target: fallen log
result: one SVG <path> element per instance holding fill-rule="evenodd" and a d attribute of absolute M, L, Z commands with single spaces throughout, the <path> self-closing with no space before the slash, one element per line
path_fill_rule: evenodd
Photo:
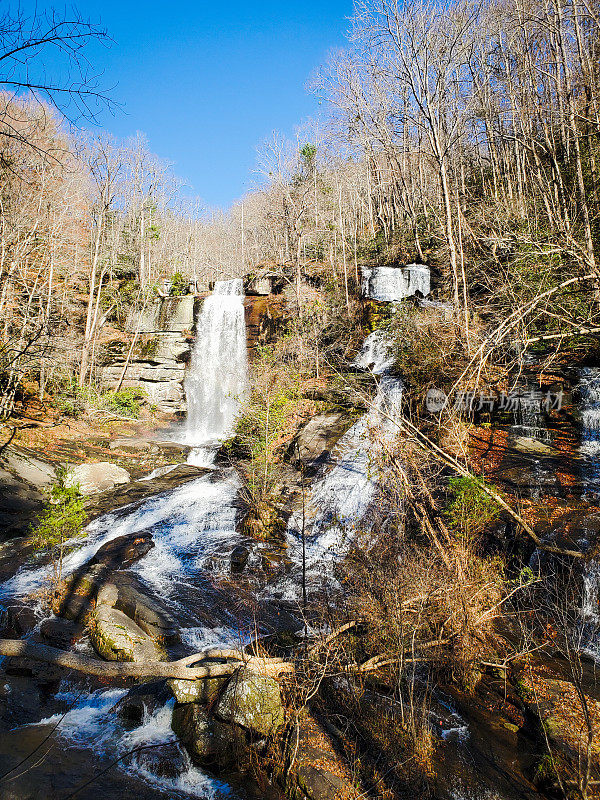
<path fill-rule="evenodd" d="M 116 662 L 107 662 L 87 655 L 65 651 L 51 646 L 23 640 L 0 639 L 0 656 L 27 658 L 48 663 L 87 674 L 103 677 L 116 678 L 130 677 L 154 679 L 167 678 L 194 680 L 231 675 L 242 665 L 268 676 L 273 677 L 292 672 L 294 668 L 291 663 L 275 659 L 249 656 L 238 651 L 230 650 L 211 650 L 188 656 L 178 661 Z M 222 657 L 222 653 L 228 653 L 226 657 L 238 659 L 227 663 L 188 667 L 187 663 L 197 663 L 207 658 L 218 656 Z"/>

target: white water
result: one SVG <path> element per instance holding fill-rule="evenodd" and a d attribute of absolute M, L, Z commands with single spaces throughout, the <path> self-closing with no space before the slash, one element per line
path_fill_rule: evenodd
<path fill-rule="evenodd" d="M 165 494 L 151 498 L 129 513 L 121 511 L 98 518 L 88 526 L 85 544 L 65 558 L 62 574 L 68 574 L 89 560 L 104 543 L 126 534 L 151 530 L 155 547 L 132 568 L 156 597 L 166 602 L 182 626 L 182 640 L 192 648 L 208 644 L 238 644 L 243 636 L 233 613 L 226 607 L 215 609 L 213 628 L 204 623 L 210 598 L 207 594 L 207 572 L 228 571 L 231 551 L 241 541 L 236 531 L 235 499 L 240 486 L 237 474 L 230 469 L 219 476 L 206 475 Z M 186 442 L 194 447 L 190 462 L 210 465 L 219 442 L 231 432 L 247 389 L 248 378 L 244 314 L 241 279 L 216 283 L 214 294 L 205 300 L 198 322 L 197 340 L 186 385 L 188 416 L 184 436 Z M 116 715 L 108 711 L 124 692 L 120 690 L 108 690 L 71 698 L 74 706 L 59 723 L 58 734 L 67 741 L 87 747 L 92 740 L 98 755 L 122 754 L 139 745 L 172 741 L 174 737 L 170 727 L 171 705 L 144 719 L 143 725 L 128 733 L 122 729 Z M 184 754 L 185 768 L 175 781 L 152 775 L 152 760 L 140 752 L 119 767 L 175 796 L 189 794 L 195 797 L 214 798 L 232 794 L 225 785 L 210 778 L 194 767 Z M 39 589 L 50 576 L 48 567 L 24 567 L 0 587 L 0 598 L 24 597 Z"/>
<path fill-rule="evenodd" d="M 363 268 L 362 275 L 362 291 L 365 296 L 373 300 L 395 302 L 414 295 L 418 291 L 423 298 L 430 293 L 430 271 L 427 266 L 419 264 L 410 264 L 403 268 L 385 266 L 369 268 Z"/>
<path fill-rule="evenodd" d="M 384 448 L 392 444 L 397 434 L 394 416 L 400 409 L 403 387 L 402 382 L 386 373 L 393 362 L 389 354 L 388 344 L 379 331 L 369 334 L 355 362 L 356 366 L 370 370 L 380 377 L 378 391 L 371 408 L 341 437 L 333 452 L 336 462 L 332 469 L 315 482 L 311 490 L 304 516 L 304 526 L 301 514 L 293 514 L 288 525 L 288 544 L 290 553 L 298 568 L 302 560 L 302 528 L 307 532 L 305 545 L 307 574 L 314 576 L 323 571 L 328 573 L 333 561 L 343 556 L 359 530 L 366 530 L 370 527 L 365 521 L 366 515 L 375 498 L 381 466 L 380 461 Z M 299 590 L 298 580 L 293 579 L 277 589 L 289 597 L 296 597 Z"/>
<path fill-rule="evenodd" d="M 579 450 L 581 458 L 581 475 L 585 492 L 595 495 L 600 494 L 600 368 L 583 368 L 580 373 L 578 387 L 581 398 L 581 442 Z"/>
<path fill-rule="evenodd" d="M 40 724 L 57 725 L 56 733 L 71 746 L 86 747 L 93 741 L 96 756 L 114 759 L 139 748 L 178 742 L 171 728 L 171 719 L 174 699 L 152 714 L 146 711 L 141 726 L 131 731 L 125 730 L 114 708 L 115 704 L 127 694 L 127 690 L 116 689 L 102 690 L 91 693 L 81 700 L 77 692 L 68 689 L 57 693 L 56 699 L 74 707 L 71 711 L 41 720 Z M 142 750 L 123 759 L 119 767 L 133 777 L 138 777 L 174 797 L 186 795 L 207 800 L 233 796 L 230 787 L 207 775 L 192 765 L 191 760 L 183 748 L 178 748 L 183 769 L 176 778 L 159 777 L 151 771 L 152 760 L 147 757 L 153 750 Z"/>
<path fill-rule="evenodd" d="M 194 451 L 188 462 L 202 466 L 212 464 L 212 451 L 232 430 L 248 389 L 248 372 L 242 279 L 216 282 L 212 295 L 205 299 L 197 322 L 196 341 L 185 383 L 185 391 L 187 399 L 187 417 L 184 435 L 184 442 L 193 446 Z"/>

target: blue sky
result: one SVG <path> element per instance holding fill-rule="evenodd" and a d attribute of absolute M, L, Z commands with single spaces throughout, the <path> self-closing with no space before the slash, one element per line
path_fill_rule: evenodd
<path fill-rule="evenodd" d="M 252 187 L 257 145 L 275 129 L 290 134 L 297 123 L 318 113 L 318 102 L 304 87 L 312 72 L 325 60 L 330 49 L 343 46 L 353 0 L 257 2 L 232 2 L 221 4 L 183 0 L 137 2 L 133 0 L 105 0 L 101 3 L 83 0 L 75 4 L 82 14 L 101 21 L 115 41 L 110 48 L 95 46 L 90 54 L 95 64 L 104 70 L 103 84 L 114 87 L 111 95 L 124 105 L 121 113 L 101 115 L 102 126 L 121 138 L 142 130 L 147 135 L 151 150 L 175 163 L 175 172 L 191 184 L 192 192 L 213 206 L 225 207 Z"/>

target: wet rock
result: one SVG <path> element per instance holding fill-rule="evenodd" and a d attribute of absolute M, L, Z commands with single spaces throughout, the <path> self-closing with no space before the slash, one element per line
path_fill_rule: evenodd
<path fill-rule="evenodd" d="M 150 532 L 143 531 L 118 537 L 101 546 L 88 564 L 101 564 L 112 569 L 124 569 L 130 566 L 149 552 L 155 546 Z"/>
<path fill-rule="evenodd" d="M 18 602 L 14 602 L 0 610 L 0 634 L 6 638 L 21 638 L 31 632 L 36 626 L 38 621 L 34 611 L 24 604 Z"/>
<path fill-rule="evenodd" d="M 0 679 L 0 718 L 4 726 L 10 727 L 39 721 L 41 714 L 41 697 L 40 690 L 30 678 L 22 676 L 10 676 L 2 675 Z"/>
<path fill-rule="evenodd" d="M 241 573 L 245 568 L 250 554 L 250 550 L 247 546 L 239 544 L 234 548 L 231 554 L 231 572 L 235 574 Z"/>
<path fill-rule="evenodd" d="M 140 479 L 114 488 L 98 495 L 89 496 L 85 504 L 86 512 L 91 520 L 103 514 L 118 510 L 125 506 L 145 499 L 163 492 L 171 490 L 203 475 L 209 470 L 186 464 L 180 464 L 167 473 L 150 479 Z"/>
<path fill-rule="evenodd" d="M 254 732 L 266 736 L 274 734 L 284 721 L 284 713 L 279 686 L 276 680 L 259 674 L 246 668 L 240 668 L 231 678 L 216 707 L 216 715 L 222 720 L 235 723 Z"/>
<path fill-rule="evenodd" d="M 217 720 L 213 717 L 201 706 L 196 703 L 188 703 L 183 705 L 176 705 L 173 711 L 172 724 L 173 730 L 182 742 L 194 760 L 203 766 L 218 765 L 222 767 L 233 763 L 235 758 L 236 745 L 243 746 L 244 742 L 242 731 Z"/>
<path fill-rule="evenodd" d="M 132 687 L 124 697 L 119 700 L 114 709 L 122 720 L 135 726 L 140 726 L 146 714 L 153 714 L 165 705 L 170 699 L 170 692 L 164 679 L 145 683 Z"/>
<path fill-rule="evenodd" d="M 139 752 L 136 758 L 138 765 L 147 772 L 160 778 L 175 781 L 178 776 L 186 771 L 188 766 L 188 761 L 178 742 L 168 742 L 157 747 Z"/>
<path fill-rule="evenodd" d="M 67 487 L 78 486 L 81 494 L 85 496 L 102 492 L 113 488 L 117 485 L 129 483 L 130 479 L 129 473 L 123 468 L 109 462 L 100 462 L 82 464 L 71 468 L 66 475 L 64 482 Z"/>
<path fill-rule="evenodd" d="M 111 661 L 143 662 L 164 660 L 164 654 L 159 645 L 131 619 L 122 612 L 103 603 L 97 607 L 91 616 L 90 625 L 90 634 L 92 643 L 96 651 L 104 658 Z"/>
<path fill-rule="evenodd" d="M 56 617 L 52 617 L 43 621 L 40 627 L 41 636 L 52 646 L 60 649 L 67 650 L 82 636 L 83 630 L 83 626 L 79 625 L 73 621 Z"/>
<path fill-rule="evenodd" d="M 320 467 L 327 463 L 330 457 L 332 449 L 337 441 L 348 428 L 352 420 L 346 415 L 341 413 L 317 414 L 301 429 L 292 445 L 290 453 L 293 462 L 297 467 L 304 466 L 305 474 L 312 475 L 316 473 Z"/>

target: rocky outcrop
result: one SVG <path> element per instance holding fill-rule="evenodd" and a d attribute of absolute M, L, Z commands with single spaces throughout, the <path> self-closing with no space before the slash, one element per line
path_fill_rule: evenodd
<path fill-rule="evenodd" d="M 193 294 L 180 297 L 162 298 L 146 309 L 131 315 L 125 328 L 133 335 L 139 335 L 139 344 L 128 364 L 122 382 L 123 370 L 126 364 L 127 348 L 120 348 L 119 352 L 111 354 L 109 362 L 101 370 L 101 381 L 105 389 L 116 389 L 120 384 L 122 388 L 133 388 L 142 390 L 150 403 L 165 413 L 178 413 L 186 410 L 183 383 L 186 364 L 190 357 L 192 337 L 199 301 Z"/>
<path fill-rule="evenodd" d="M 111 661 L 143 662 L 164 660 L 165 656 L 154 640 L 139 627 L 135 622 L 122 612 L 112 606 L 107 602 L 99 602 L 91 616 L 89 627 L 91 640 L 95 650 L 105 659 Z"/>
<path fill-rule="evenodd" d="M 195 761 L 203 766 L 218 766 L 222 768 L 229 766 L 236 760 L 236 750 L 245 746 L 245 742 L 242 732 L 232 726 L 218 720 L 209 714 L 207 710 L 197 703 L 187 703 L 174 707 L 172 722 L 172 728 Z"/>
<path fill-rule="evenodd" d="M 26 533 L 37 516 L 43 511 L 46 501 L 44 495 L 34 486 L 16 477 L 7 470 L 0 468 L 0 540 L 6 540 Z"/>
<path fill-rule="evenodd" d="M 267 271 L 260 271 L 253 275 L 246 276 L 244 280 L 244 293 L 249 296 L 258 295 L 280 294 L 285 284 L 285 280 L 281 274 L 266 270 Z"/>
<path fill-rule="evenodd" d="M 67 473 L 64 479 L 64 486 L 69 487 L 78 487 L 80 494 L 86 496 L 113 489 L 116 486 L 128 483 L 130 479 L 129 473 L 123 468 L 109 462 L 99 462 L 97 463 L 84 463 L 71 468 Z"/>
<path fill-rule="evenodd" d="M 245 317 L 247 336 L 247 346 L 250 354 L 255 350 L 257 345 L 267 344 L 280 328 L 286 317 L 286 300 L 280 296 L 268 296 L 248 296 L 244 298 Z"/>
<path fill-rule="evenodd" d="M 174 644 L 180 641 L 176 623 L 169 612 L 158 600 L 151 596 L 137 576 L 124 570 L 142 557 L 154 546 L 149 532 L 141 532 L 123 536 L 109 542 L 99 549 L 92 559 L 78 570 L 65 578 L 57 588 L 53 602 L 53 610 L 59 616 L 78 622 L 84 622 L 91 618 L 96 607 L 102 605 L 116 610 L 130 618 L 143 634 L 164 645 Z"/>
<path fill-rule="evenodd" d="M 337 441 L 351 425 L 352 419 L 349 415 L 339 412 L 317 414 L 305 424 L 294 440 L 290 449 L 291 462 L 298 467 L 302 466 L 308 476 L 315 475 L 319 468 L 327 463 L 330 457 L 332 449 Z"/>
<path fill-rule="evenodd" d="M 284 714 L 279 685 L 276 680 L 262 675 L 247 668 L 241 668 L 232 676 L 217 705 L 215 712 L 217 717 L 224 721 L 237 724 L 255 733 L 265 736 L 273 735 L 284 723 Z"/>

